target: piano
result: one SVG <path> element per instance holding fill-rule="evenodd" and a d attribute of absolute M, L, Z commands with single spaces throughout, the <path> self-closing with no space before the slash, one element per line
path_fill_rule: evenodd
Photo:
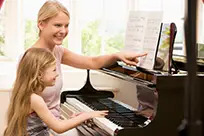
<path fill-rule="evenodd" d="M 102 110 L 106 109 L 109 110 L 109 114 L 104 118 L 95 118 L 92 120 L 88 121 L 77 127 L 78 130 L 87 136 L 108 136 L 112 135 L 117 136 L 136 136 L 158 136 L 162 135 L 169 136 L 177 136 L 179 132 L 178 129 L 179 126 L 184 117 L 184 90 L 186 74 L 185 71 L 185 67 L 181 68 L 182 69 L 181 74 L 176 73 L 176 74 L 163 73 L 155 71 L 134 70 L 132 66 L 128 68 L 120 65 L 117 63 L 107 68 L 104 68 L 99 71 L 126 81 L 135 83 L 137 90 L 137 95 L 139 104 L 137 108 L 134 108 L 126 104 L 114 99 L 114 94 L 108 91 L 96 90 L 91 84 L 90 79 L 89 70 L 87 70 L 87 80 L 85 85 L 80 90 L 66 91 L 62 92 L 61 97 L 61 106 L 63 117 L 68 118 L 73 113 L 81 112 L 85 111 Z M 204 81 L 202 74 L 200 77 L 200 82 Z M 179 62 L 175 62 L 179 67 L 182 62 L 178 61 Z"/>
<path fill-rule="evenodd" d="M 103 118 L 94 118 L 83 123 L 76 128 L 85 136 L 179 136 L 179 127 L 184 117 L 184 92 L 187 75 L 185 67 L 185 61 L 175 60 L 170 52 L 169 59 L 167 63 L 169 63 L 169 71 L 162 71 L 160 67 L 163 65 L 160 60 L 156 60 L 154 70 L 148 70 L 138 67 L 125 65 L 124 63 L 118 62 L 108 67 L 100 69 L 98 71 L 132 83 L 136 86 L 137 98 L 139 104 L 136 108 L 129 105 L 118 100 L 114 99 L 114 93 L 106 90 L 96 90 L 92 85 L 90 81 L 90 70 L 87 70 L 87 80 L 84 86 L 79 90 L 75 90 L 63 91 L 61 94 L 61 109 L 63 118 L 67 119 L 74 113 L 91 111 L 96 110 L 109 110 L 109 114 Z M 203 78 L 202 73 L 199 77 L 200 86 L 202 84 Z M 170 38 L 171 49 L 172 49 L 174 38 Z M 200 65 L 200 70 L 204 68 L 203 65 Z M 171 36 L 175 37 L 175 32 Z"/>

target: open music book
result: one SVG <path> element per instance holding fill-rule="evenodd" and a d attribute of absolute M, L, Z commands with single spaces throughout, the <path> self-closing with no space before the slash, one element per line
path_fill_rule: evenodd
<path fill-rule="evenodd" d="M 175 36 L 175 32 L 176 28 L 174 23 L 162 23 L 162 12 L 158 11 L 151 12 L 149 11 L 130 11 L 129 16 L 129 18 L 127 24 L 125 42 L 125 46 L 123 50 L 127 51 L 133 51 L 137 53 L 142 53 L 146 52 L 148 56 L 142 57 L 141 57 L 137 66 L 137 68 L 140 68 L 152 71 L 154 70 L 169 71 L 171 65 L 171 61 L 170 60 L 172 56 L 173 44 L 173 40 Z M 119 63 L 120 65 L 123 64 Z"/>
<path fill-rule="evenodd" d="M 127 24 L 126 32 L 125 45 L 124 50 L 128 50 L 133 51 L 137 53 L 141 53 L 146 52 L 149 54 L 145 57 L 141 58 L 139 63 L 138 66 L 144 68 L 149 69 L 153 69 L 154 65 L 155 58 L 157 47 L 160 32 L 160 28 L 162 20 L 162 12 L 157 11 L 159 12 L 140 11 L 130 11 L 129 16 L 129 18 Z"/>

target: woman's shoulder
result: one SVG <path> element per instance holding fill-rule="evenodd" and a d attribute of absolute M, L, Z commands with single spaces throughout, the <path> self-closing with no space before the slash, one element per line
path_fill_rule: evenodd
<path fill-rule="evenodd" d="M 56 45 L 58 46 L 55 46 L 54 53 L 57 58 L 61 60 L 62 57 L 64 53 L 64 47 L 60 45 Z"/>
<path fill-rule="evenodd" d="M 61 45 L 56 45 L 54 49 L 54 52 L 57 53 L 63 54 L 64 50 L 64 47 Z"/>

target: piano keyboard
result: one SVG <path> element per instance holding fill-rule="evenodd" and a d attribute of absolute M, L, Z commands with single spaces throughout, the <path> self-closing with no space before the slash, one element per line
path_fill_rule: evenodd
<path fill-rule="evenodd" d="M 102 99 L 97 98 L 83 97 L 78 96 L 75 98 L 66 98 L 66 102 L 61 105 L 62 113 L 65 117 L 66 118 L 67 118 L 74 113 L 83 112 L 87 112 L 97 110 L 107 110 L 109 111 L 108 115 L 104 118 L 98 118 L 100 117 L 93 118 L 93 121 L 95 125 L 104 130 L 110 135 L 115 135 L 115 133 L 119 130 L 127 128 L 133 128 L 144 127 L 150 123 L 149 119 L 141 115 L 137 115 L 135 111 L 131 108 L 125 106 L 120 103 L 122 102 L 119 103 L 110 98 L 100 98 Z"/>

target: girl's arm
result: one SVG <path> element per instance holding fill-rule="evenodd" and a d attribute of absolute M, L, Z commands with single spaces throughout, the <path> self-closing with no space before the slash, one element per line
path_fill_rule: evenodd
<path fill-rule="evenodd" d="M 43 121 L 48 127 L 58 133 L 62 133 L 66 131 L 75 127 L 83 122 L 88 119 L 95 117 L 105 117 L 103 116 L 107 115 L 107 111 L 99 111 L 89 112 L 83 113 L 75 117 L 68 120 L 60 120 L 55 117 L 49 110 L 47 106 L 42 97 L 36 94 L 32 94 L 31 97 L 31 107 Z"/>
<path fill-rule="evenodd" d="M 137 54 L 134 52 L 121 52 L 113 54 L 108 55 L 104 55 L 92 57 L 88 56 L 84 56 L 77 54 L 76 54 L 72 52 L 67 49 L 64 48 L 64 53 L 62 59 L 62 64 L 64 64 L 78 68 L 87 69 L 97 69 L 108 66 L 112 64 L 118 60 L 120 60 L 130 65 L 136 65 L 138 62 L 138 58 L 147 55 L 146 53 L 141 54 Z"/>

